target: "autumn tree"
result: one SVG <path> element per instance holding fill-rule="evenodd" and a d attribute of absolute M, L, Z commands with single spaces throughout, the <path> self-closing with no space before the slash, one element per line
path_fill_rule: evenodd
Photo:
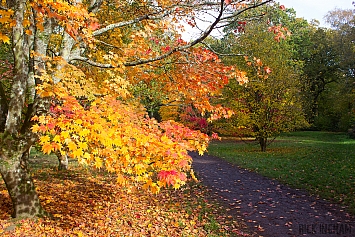
<path fill-rule="evenodd" d="M 2 2 L 0 10 L 2 29 L 0 39 L 6 44 L 11 44 L 13 60 L 13 73 L 7 95 L 1 94 L 2 114 L 6 115 L 6 119 L 0 128 L 0 170 L 13 203 L 13 217 L 21 218 L 44 215 L 46 211 L 42 207 L 29 171 L 27 153 L 32 144 L 40 144 L 44 153 L 59 152 L 77 159 L 80 164 L 99 168 L 104 167 L 111 172 L 116 172 L 118 184 L 141 183 L 146 190 L 157 193 L 160 188 L 169 185 L 177 188 L 185 183 L 187 175 L 190 171 L 191 159 L 188 155 L 187 150 L 197 150 L 201 153 L 206 149 L 208 138 L 198 131 L 193 131 L 173 122 L 160 123 L 148 117 L 146 111 L 136 100 L 132 100 L 129 88 L 141 81 L 149 80 L 153 68 L 164 66 L 168 59 L 173 57 L 189 59 L 190 55 L 203 61 L 213 60 L 207 51 L 197 52 L 187 52 L 207 37 L 213 29 L 237 20 L 240 14 L 265 4 L 270 1 L 161 1 L 154 2 L 150 1 L 42 1 L 11 0 Z M 198 12 L 209 12 L 212 17 L 209 25 L 201 30 L 200 35 L 189 42 L 183 42 L 178 35 L 177 29 L 183 20 L 197 28 Z M 186 99 L 201 95 L 198 82 L 204 78 L 191 76 L 188 81 L 178 77 L 171 78 L 172 89 L 178 89 Z M 210 110 L 218 116 L 218 112 L 202 98 L 200 105 L 202 110 Z M 152 38 L 164 36 L 165 40 L 153 45 Z M 204 89 L 213 90 L 207 83 Z M 194 86 L 192 90 L 186 91 L 190 86 Z M 187 66 L 187 74 L 191 71 Z"/>
<path fill-rule="evenodd" d="M 292 53 L 289 41 L 289 36 L 285 36 L 289 30 L 279 26 L 280 17 L 275 18 L 271 10 L 271 16 L 251 22 L 239 22 L 238 28 L 228 34 L 228 36 L 221 40 L 221 44 L 225 44 L 230 41 L 229 47 L 230 51 L 226 54 L 225 62 L 236 65 L 244 70 L 249 81 L 242 86 L 231 81 L 224 91 L 223 98 L 225 105 L 230 107 L 235 111 L 235 115 L 229 120 L 235 130 L 235 133 L 243 134 L 248 136 L 255 137 L 259 144 L 262 151 L 266 151 L 268 139 L 276 136 L 282 132 L 290 131 L 298 127 L 302 127 L 305 123 L 299 95 L 300 85 L 296 68 L 292 59 Z M 284 14 L 283 10 L 276 4 L 273 11 L 278 12 L 277 16 Z M 235 54 L 243 51 L 242 55 Z M 266 23 L 270 28 L 265 27 Z"/>

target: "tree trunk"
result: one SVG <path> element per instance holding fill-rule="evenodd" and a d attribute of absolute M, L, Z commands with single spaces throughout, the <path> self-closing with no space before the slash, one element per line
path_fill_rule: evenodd
<path fill-rule="evenodd" d="M 259 138 L 259 142 L 260 146 L 262 152 L 266 152 L 267 144 L 267 138 L 261 137 L 263 138 Z"/>
<path fill-rule="evenodd" d="M 32 179 L 28 169 L 28 164 L 27 153 L 20 154 L 18 153 L 13 155 L 13 157 L 1 157 L 2 162 L 0 169 L 2 177 L 5 182 L 7 189 L 12 200 L 13 208 L 12 218 L 26 218 L 46 215 L 46 213 L 42 207 Z"/>
<path fill-rule="evenodd" d="M 63 154 L 60 154 L 62 153 L 58 151 L 55 153 L 58 159 L 59 164 L 58 166 L 58 170 L 68 170 L 68 158 L 66 152 L 63 156 Z"/>

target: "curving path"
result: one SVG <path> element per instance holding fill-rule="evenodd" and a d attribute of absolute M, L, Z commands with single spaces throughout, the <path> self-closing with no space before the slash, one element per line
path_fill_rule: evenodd
<path fill-rule="evenodd" d="M 193 160 L 193 167 L 202 183 L 211 189 L 213 193 L 217 195 L 220 201 L 225 205 L 227 210 L 231 209 L 228 214 L 244 220 L 248 225 L 252 231 L 256 232 L 256 236 L 273 237 L 304 236 L 321 237 L 355 237 L 355 218 L 346 213 L 344 208 L 313 196 L 309 196 L 306 192 L 299 190 L 290 188 L 277 182 L 229 163 L 220 158 L 208 155 L 200 156 L 195 153 L 191 153 Z"/>

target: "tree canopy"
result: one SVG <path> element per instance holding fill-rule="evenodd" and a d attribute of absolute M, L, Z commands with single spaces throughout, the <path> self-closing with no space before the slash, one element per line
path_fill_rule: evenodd
<path fill-rule="evenodd" d="M 161 89 L 163 103 L 174 101 L 192 102 L 202 112 L 209 111 L 214 119 L 226 114 L 222 107 L 214 106 L 209 102 L 209 95 L 219 93 L 228 80 L 243 80 L 237 68 L 224 66 L 214 53 L 197 46 L 216 28 L 224 27 L 238 20 L 241 14 L 272 1 L 169 1 L 71 1 L 54 0 L 44 1 L 10 0 L 2 2 L 0 10 L 1 20 L 0 40 L 5 44 L 10 44 L 12 49 L 9 54 L 12 76 L 2 78 L 0 89 L 1 112 L 2 116 L 0 131 L 0 171 L 13 202 L 13 217 L 36 216 L 46 214 L 42 208 L 28 169 L 28 151 L 32 145 L 38 144 L 44 153 L 57 152 L 78 159 L 81 164 L 106 169 L 117 174 L 117 182 L 123 185 L 139 183 L 152 192 L 158 192 L 161 187 L 171 185 L 177 188 L 185 182 L 191 169 L 191 159 L 188 154 L 189 150 L 205 151 L 209 138 L 200 132 L 191 130 L 175 122 L 159 122 L 148 116 L 147 106 L 137 94 L 138 86 L 156 86 Z M 200 35 L 188 42 L 181 40 L 182 21 L 200 29 Z M 211 15 L 211 20 L 204 29 L 199 21 L 200 13 Z"/>
<path fill-rule="evenodd" d="M 289 30 L 283 25 L 290 25 L 295 19 L 292 12 L 286 12 L 279 5 L 275 5 L 272 11 L 263 18 L 258 18 L 247 23 L 242 22 L 238 24 L 243 26 L 242 30 L 233 31 L 229 31 L 229 34 L 214 46 L 218 50 L 226 47 L 222 47 L 217 44 L 227 44 L 229 47 L 228 51 L 223 59 L 228 65 L 234 65 L 244 71 L 247 78 L 248 82 L 242 85 L 232 81 L 226 86 L 221 100 L 235 112 L 235 115 L 220 126 L 228 126 L 230 131 L 231 129 L 235 135 L 253 137 L 257 139 L 262 151 L 266 151 L 267 142 L 268 138 L 272 138 L 283 132 L 290 131 L 296 128 L 301 128 L 306 125 L 303 114 L 300 93 L 300 83 L 297 68 L 293 61 L 293 50 L 292 43 L 290 36 L 286 36 Z M 261 8 L 256 10 L 255 15 L 265 10 Z M 244 54 L 238 55 L 239 52 Z"/>

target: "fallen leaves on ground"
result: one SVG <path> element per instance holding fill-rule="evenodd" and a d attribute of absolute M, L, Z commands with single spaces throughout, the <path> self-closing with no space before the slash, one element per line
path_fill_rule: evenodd
<path fill-rule="evenodd" d="M 69 171 L 57 171 L 53 168 L 36 169 L 33 175 L 43 206 L 52 216 L 51 218 L 21 220 L 16 222 L 10 218 L 11 208 L 11 202 L 2 180 L 0 187 L 0 236 L 96 236 L 224 236 L 249 236 L 245 231 L 245 226 L 229 217 L 223 217 L 223 209 L 208 201 L 207 190 L 199 185 L 188 185 L 184 188 L 179 190 L 164 190 L 158 195 L 150 194 L 138 188 L 131 190 L 124 190 L 115 184 L 115 178 L 104 172 L 94 172 L 78 167 L 71 167 Z"/>

